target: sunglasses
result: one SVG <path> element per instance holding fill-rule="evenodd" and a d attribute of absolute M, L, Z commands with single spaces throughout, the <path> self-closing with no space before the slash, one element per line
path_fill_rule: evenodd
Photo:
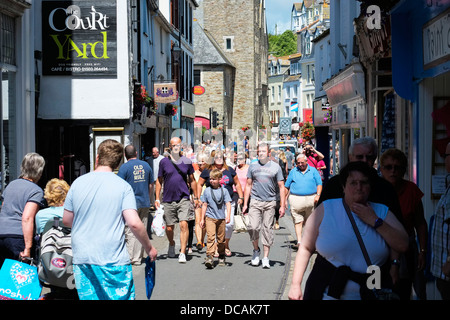
<path fill-rule="evenodd" d="M 382 167 L 385 168 L 383 169 L 390 171 L 394 169 L 396 171 L 400 171 L 404 169 L 403 166 L 393 165 L 387 165 Z"/>

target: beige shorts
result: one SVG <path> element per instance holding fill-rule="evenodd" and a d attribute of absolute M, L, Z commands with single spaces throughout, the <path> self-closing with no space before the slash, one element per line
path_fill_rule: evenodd
<path fill-rule="evenodd" d="M 299 196 L 290 194 L 289 197 L 289 202 L 291 215 L 293 220 L 294 224 L 305 222 L 310 215 L 314 209 L 314 202 L 315 194 L 306 196 Z"/>
<path fill-rule="evenodd" d="M 190 217 L 191 211 L 190 212 L 191 203 L 189 199 L 184 199 L 184 198 L 179 201 L 175 202 L 166 202 L 162 203 L 164 207 L 164 219 L 167 225 L 171 226 L 181 221 L 188 221 Z"/>

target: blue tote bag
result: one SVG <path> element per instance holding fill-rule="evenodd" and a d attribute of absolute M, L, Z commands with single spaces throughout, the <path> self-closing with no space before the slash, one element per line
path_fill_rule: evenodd
<path fill-rule="evenodd" d="M 146 295 L 149 300 L 151 296 L 155 285 L 155 273 L 156 265 L 155 261 L 151 262 L 148 256 L 145 260 L 145 275 Z"/>
<path fill-rule="evenodd" d="M 0 271 L 0 300 L 35 300 L 39 299 L 42 288 L 38 278 L 37 267 L 11 259 L 7 259 L 6 258 Z"/>

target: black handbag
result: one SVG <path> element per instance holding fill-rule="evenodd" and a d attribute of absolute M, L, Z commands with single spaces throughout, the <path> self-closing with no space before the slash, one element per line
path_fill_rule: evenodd
<path fill-rule="evenodd" d="M 389 288 L 385 288 L 375 289 L 375 288 L 371 290 L 363 285 L 360 285 L 360 291 L 362 300 L 400 300 L 399 296 L 395 293 Z M 343 197 L 342 201 L 345 209 L 357 238 L 361 249 L 368 267 L 372 265 L 370 258 L 361 236 L 349 207 L 345 202 Z"/>

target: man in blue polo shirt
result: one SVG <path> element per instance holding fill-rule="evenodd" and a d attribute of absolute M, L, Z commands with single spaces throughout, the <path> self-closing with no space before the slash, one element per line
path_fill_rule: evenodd
<path fill-rule="evenodd" d="M 294 224 L 297 238 L 297 248 L 300 243 L 301 239 L 303 225 L 313 210 L 315 205 L 319 199 L 322 189 L 322 181 L 320 175 L 316 169 L 308 165 L 308 161 L 305 154 L 301 154 L 297 156 L 296 161 L 297 167 L 291 170 L 285 183 L 285 188 L 288 189 L 285 193 L 289 201 L 290 209 Z"/>

